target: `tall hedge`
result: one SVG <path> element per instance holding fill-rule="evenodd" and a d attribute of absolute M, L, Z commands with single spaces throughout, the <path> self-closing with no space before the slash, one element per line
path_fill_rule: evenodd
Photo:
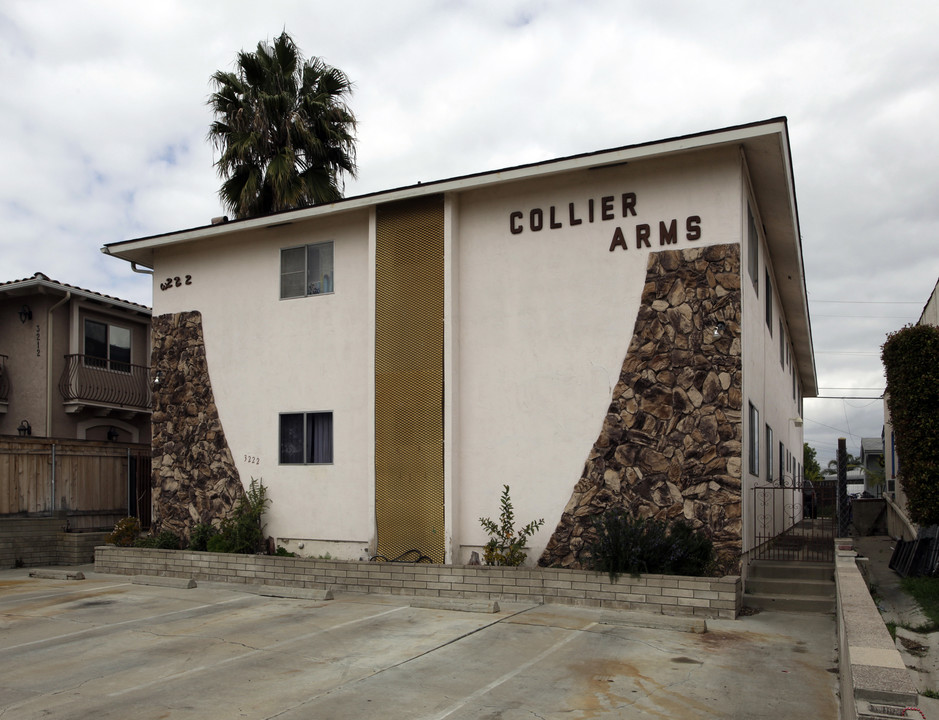
<path fill-rule="evenodd" d="M 896 454 L 899 460 L 901 484 L 907 496 L 910 519 L 923 527 L 939 523 L 939 328 L 929 325 L 912 325 L 890 334 L 882 348 L 882 358 L 887 378 L 888 405 L 894 430 Z"/>

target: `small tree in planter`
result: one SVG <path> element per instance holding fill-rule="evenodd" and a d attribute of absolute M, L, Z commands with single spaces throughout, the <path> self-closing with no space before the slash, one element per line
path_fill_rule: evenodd
<path fill-rule="evenodd" d="M 270 503 L 266 493 L 266 489 L 261 481 L 252 478 L 249 488 L 236 506 L 232 517 L 225 519 L 219 524 L 218 533 L 207 538 L 207 551 L 214 552 L 252 554 L 258 552 L 262 545 L 264 538 L 263 534 L 262 515 Z"/>
<path fill-rule="evenodd" d="M 518 566 L 522 564 L 527 556 L 523 549 L 527 541 L 545 523 L 544 518 L 532 521 L 516 532 L 514 525 L 514 511 L 510 497 L 510 489 L 509 485 L 504 485 L 504 489 L 500 499 L 501 511 L 498 524 L 488 518 L 480 518 L 480 522 L 484 530 L 489 534 L 490 538 L 484 549 L 484 560 L 487 565 Z"/>

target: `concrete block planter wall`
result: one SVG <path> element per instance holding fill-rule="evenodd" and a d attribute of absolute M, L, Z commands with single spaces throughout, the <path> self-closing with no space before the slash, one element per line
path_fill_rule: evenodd
<path fill-rule="evenodd" d="M 740 577 L 703 578 L 665 575 L 622 576 L 613 584 L 607 575 L 584 570 L 529 567 L 504 567 L 351 562 L 258 555 L 246 555 L 101 546 L 95 551 L 95 568 L 98 572 L 129 575 L 143 574 L 190 578 L 207 581 L 322 589 L 330 589 L 334 592 L 387 594 L 429 597 L 552 603 L 616 609 L 631 609 L 665 614 L 734 619 L 742 605 L 742 585 Z"/>

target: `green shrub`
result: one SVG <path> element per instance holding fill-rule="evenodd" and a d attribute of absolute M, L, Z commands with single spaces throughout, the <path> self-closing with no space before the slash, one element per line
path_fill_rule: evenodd
<path fill-rule="evenodd" d="M 233 552 L 231 543 L 224 533 L 221 532 L 211 536 L 208 540 L 206 549 L 208 552 L 223 553 Z"/>
<path fill-rule="evenodd" d="M 594 532 L 597 540 L 587 545 L 593 570 L 607 573 L 614 583 L 623 572 L 633 575 L 644 573 L 702 576 L 710 574 L 713 570 L 716 558 L 712 542 L 705 534 L 694 530 L 682 519 L 670 526 L 660 520 L 632 517 L 623 508 L 612 508 L 594 519 Z"/>
<path fill-rule="evenodd" d="M 527 541 L 544 523 L 544 519 L 532 521 L 516 532 L 514 525 L 514 512 L 509 493 L 510 489 L 508 485 L 504 485 L 504 489 L 500 499 L 501 508 L 500 521 L 498 525 L 489 518 L 480 518 L 480 522 L 484 530 L 489 534 L 490 538 L 484 548 L 484 560 L 487 565 L 518 566 L 522 564 L 528 555 L 523 550 Z"/>
<path fill-rule="evenodd" d="M 275 553 L 276 556 L 285 557 L 297 557 L 296 553 L 288 551 L 287 549 L 282 546 L 277 546 Z"/>
<path fill-rule="evenodd" d="M 939 328 L 929 325 L 916 325 L 906 327 L 889 335 L 882 348 L 882 356 L 887 382 L 887 402 L 893 425 L 896 453 L 900 468 L 900 482 L 906 493 L 910 519 L 923 527 L 939 523 Z"/>
<path fill-rule="evenodd" d="M 177 550 L 181 548 L 181 540 L 179 536 L 170 531 L 163 531 L 156 536 L 148 535 L 138 537 L 134 544 L 135 547 Z"/>
<path fill-rule="evenodd" d="M 123 547 L 132 547 L 140 534 L 140 527 L 138 519 L 133 517 L 127 517 L 118 521 L 115 526 L 113 531 L 106 537 L 106 543 L 112 544 Z"/>
<path fill-rule="evenodd" d="M 208 548 L 208 543 L 210 539 L 218 534 L 217 528 L 210 523 L 200 523 L 193 527 L 190 536 L 189 549 L 195 551 L 206 551 Z"/>
<path fill-rule="evenodd" d="M 237 504 L 231 517 L 221 521 L 218 528 L 218 533 L 207 539 L 206 549 L 211 552 L 253 554 L 261 550 L 264 539 L 263 535 L 262 516 L 270 502 L 266 494 L 266 489 L 261 481 L 252 478 L 249 488 Z"/>

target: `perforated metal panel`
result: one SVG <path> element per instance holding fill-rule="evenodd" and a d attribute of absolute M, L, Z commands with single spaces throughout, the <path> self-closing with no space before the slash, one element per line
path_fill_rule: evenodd
<path fill-rule="evenodd" d="M 376 262 L 376 510 L 378 554 L 391 559 L 415 548 L 435 562 L 444 562 L 443 379 L 443 340 L 444 244 L 442 195 L 378 207 L 377 216 Z"/>

